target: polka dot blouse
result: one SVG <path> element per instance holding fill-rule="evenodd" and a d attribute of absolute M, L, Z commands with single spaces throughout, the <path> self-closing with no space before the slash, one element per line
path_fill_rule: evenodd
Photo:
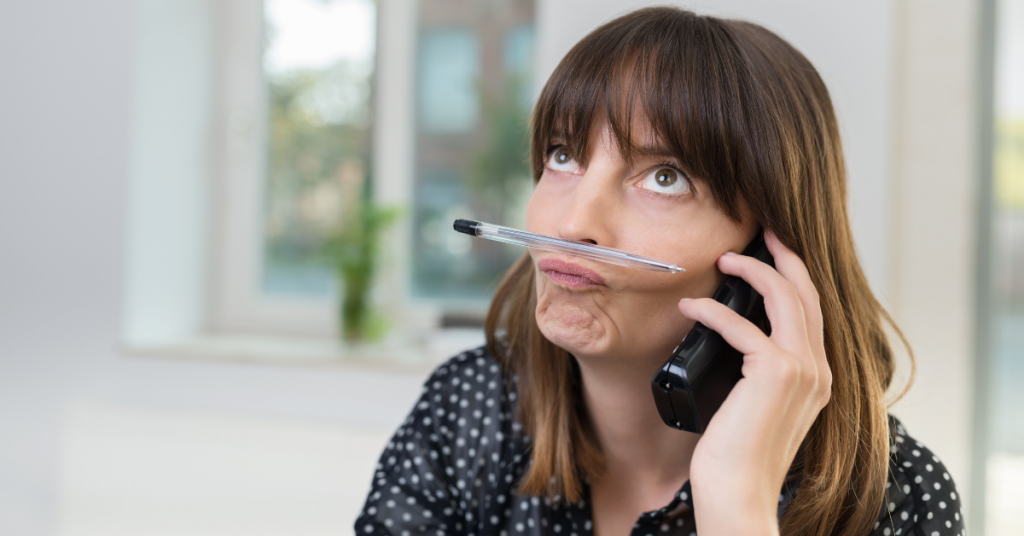
<path fill-rule="evenodd" d="M 516 494 L 516 485 L 530 461 L 530 441 L 515 418 L 516 378 L 507 374 L 492 356 L 482 348 L 459 355 L 439 367 L 427 381 L 417 404 L 386 447 L 377 466 L 369 495 L 355 526 L 356 534 L 513 536 L 532 535 L 590 536 L 594 530 L 587 489 L 583 500 L 573 503 Z M 964 534 L 961 504 L 952 479 L 940 461 L 925 447 L 910 437 L 895 418 L 891 418 L 894 432 L 885 504 L 871 535 L 946 536 Z M 632 535 L 696 535 L 690 486 L 687 481 L 664 508 L 641 514 L 633 527 Z M 780 518 L 799 488 L 791 481 L 780 492 L 778 514 Z"/>

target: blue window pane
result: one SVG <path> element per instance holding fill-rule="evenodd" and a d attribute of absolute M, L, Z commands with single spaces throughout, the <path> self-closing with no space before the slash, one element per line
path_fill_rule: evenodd
<path fill-rule="evenodd" d="M 519 89 L 521 103 L 525 109 L 529 109 L 537 90 L 531 82 L 534 67 L 535 35 L 534 26 L 531 24 L 518 26 L 506 34 L 504 41 L 504 63 L 506 72 L 516 79 Z"/>
<path fill-rule="evenodd" d="M 415 296 L 459 301 L 460 308 L 470 301 L 484 304 L 505 271 L 524 251 L 520 248 L 492 242 L 474 240 L 451 230 L 455 218 L 469 218 L 521 227 L 532 184 L 527 158 L 527 121 L 534 92 L 534 0 L 421 0 L 416 98 L 416 174 L 412 223 L 413 245 L 412 289 Z"/>
<path fill-rule="evenodd" d="M 470 131 L 478 121 L 480 103 L 477 88 L 480 61 L 477 41 L 472 31 L 465 28 L 445 28 L 425 32 L 421 39 L 420 56 L 419 105 L 420 127 L 429 133 L 457 133 Z"/>
<path fill-rule="evenodd" d="M 533 66 L 534 52 L 534 29 L 532 25 L 520 25 L 507 33 L 504 40 L 504 60 L 506 72 L 528 75 Z"/>

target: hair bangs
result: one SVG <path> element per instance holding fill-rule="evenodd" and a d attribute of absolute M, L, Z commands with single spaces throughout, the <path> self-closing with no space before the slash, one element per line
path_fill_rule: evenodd
<path fill-rule="evenodd" d="M 588 35 L 574 47 L 558 66 L 545 86 L 535 108 L 531 133 L 531 163 L 535 181 L 539 180 L 553 145 L 564 145 L 582 166 L 587 164 L 592 126 L 601 115 L 606 119 L 620 154 L 627 163 L 650 153 L 671 155 L 678 160 L 686 173 L 708 185 L 714 198 L 732 218 L 739 220 L 737 193 L 743 190 L 736 180 L 743 147 L 742 137 L 731 135 L 743 127 L 730 123 L 742 105 L 736 88 L 737 84 L 722 67 L 723 62 L 733 65 L 740 61 L 739 53 L 724 28 L 704 18 L 693 16 L 654 19 L 643 25 L 609 23 L 606 33 Z"/>

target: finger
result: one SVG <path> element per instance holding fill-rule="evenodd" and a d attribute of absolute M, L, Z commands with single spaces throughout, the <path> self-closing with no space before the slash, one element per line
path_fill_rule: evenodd
<path fill-rule="evenodd" d="M 802 304 L 807 327 L 807 334 L 810 345 L 817 359 L 824 362 L 825 356 L 823 334 L 823 319 L 818 291 L 811 278 L 807 267 L 801 258 L 783 244 L 773 232 L 766 230 L 764 234 L 766 244 L 775 259 L 776 271 L 795 287 Z"/>
<path fill-rule="evenodd" d="M 772 326 L 772 339 L 776 341 L 781 348 L 796 355 L 806 355 L 810 353 L 806 322 L 801 301 L 795 287 L 772 267 L 752 257 L 728 254 L 719 258 L 718 265 L 722 272 L 742 278 L 764 297 L 765 309 Z"/>
<path fill-rule="evenodd" d="M 700 299 L 685 299 L 679 302 L 679 309 L 685 316 L 700 322 L 712 330 L 720 334 L 726 343 L 745 355 L 753 354 L 766 351 L 774 345 L 768 337 L 755 325 L 721 303 L 709 298 Z"/>

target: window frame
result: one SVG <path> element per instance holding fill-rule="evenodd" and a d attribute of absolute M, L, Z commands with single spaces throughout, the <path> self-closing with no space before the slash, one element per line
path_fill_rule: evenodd
<path fill-rule="evenodd" d="M 211 259 L 209 330 L 213 333 L 251 333 L 334 338 L 338 334 L 336 296 L 275 295 L 262 292 L 263 236 L 266 181 L 267 97 L 262 64 L 264 5 L 263 0 L 224 0 L 216 17 L 220 28 L 217 110 L 214 133 L 216 151 L 213 222 L 214 238 Z M 373 79 L 371 145 L 373 201 L 383 206 L 411 207 L 414 178 L 414 113 L 418 0 L 379 0 L 376 17 L 376 50 Z M 410 291 L 411 244 L 412 234 L 406 217 L 385 232 L 380 268 L 372 295 L 376 306 L 396 325 L 402 326 L 402 336 L 416 338 L 437 326 L 443 309 L 440 302 L 412 298 Z"/>

